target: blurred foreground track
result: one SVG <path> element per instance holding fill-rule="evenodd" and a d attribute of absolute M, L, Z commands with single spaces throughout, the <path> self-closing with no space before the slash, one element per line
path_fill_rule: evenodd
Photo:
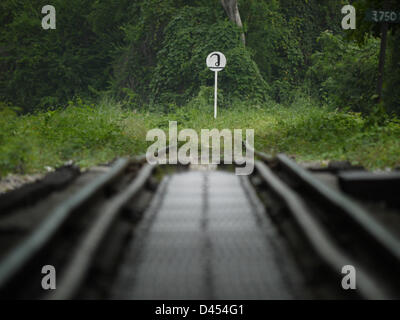
<path fill-rule="evenodd" d="M 216 171 L 195 171 L 176 174 L 165 179 L 158 198 L 146 213 L 135 234 L 135 238 L 127 252 L 125 261 L 114 288 L 112 298 L 129 299 L 290 299 L 296 297 L 295 289 L 299 289 L 301 279 L 284 249 L 278 247 L 276 231 L 265 213 L 246 177 L 238 177 L 231 173 Z"/>
<path fill-rule="evenodd" d="M 374 191 L 374 178 L 357 168 L 346 168 L 346 172 L 339 170 L 306 170 L 284 155 L 273 157 L 256 152 L 255 172 L 248 177 L 233 175 L 232 167 L 220 166 L 223 170 L 194 170 L 187 167 L 148 165 L 144 157 L 133 159 L 118 159 L 109 167 L 97 168 L 81 174 L 74 169 L 64 177 L 44 179 L 39 185 L 40 193 L 30 186 L 20 189 L 27 202 L 21 203 L 14 199 L 22 199 L 16 190 L 9 199 L 3 198 L 6 205 L 0 216 L 0 298 L 7 299 L 263 299 L 331 298 L 348 299 L 361 298 L 376 299 L 399 298 L 400 286 L 398 274 L 400 268 L 399 203 L 381 193 L 377 203 L 376 197 L 368 197 L 369 189 Z M 57 290 L 43 290 L 41 286 L 43 265 L 53 265 L 57 271 Z M 341 285 L 342 269 L 346 265 L 355 266 L 357 290 L 344 290 Z M 377 177 L 381 188 L 387 188 L 398 180 L 394 177 Z M 369 183 L 359 193 L 353 191 L 359 189 L 363 179 Z M 61 181 L 51 189 L 52 181 Z"/>

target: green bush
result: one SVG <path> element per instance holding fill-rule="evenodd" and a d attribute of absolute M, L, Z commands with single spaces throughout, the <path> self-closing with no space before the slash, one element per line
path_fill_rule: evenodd
<path fill-rule="evenodd" d="M 157 56 L 157 65 L 153 73 L 150 86 L 152 91 L 153 103 L 164 103 L 173 102 L 181 105 L 186 103 L 197 94 L 201 86 L 213 85 L 215 75 L 205 66 L 205 59 L 211 51 L 220 51 L 224 53 L 227 59 L 227 67 L 219 75 L 219 87 L 223 90 L 225 99 L 231 99 L 239 97 L 259 101 L 265 101 L 268 92 L 268 88 L 250 54 L 242 45 L 240 39 L 240 30 L 234 25 L 222 17 L 223 11 L 219 11 L 216 18 L 216 13 L 206 8 L 185 7 L 177 12 L 165 29 L 165 35 L 163 45 Z"/>
<path fill-rule="evenodd" d="M 9 108 L 1 108 L 0 113 L 0 175 L 10 172 L 22 172 L 41 171 L 45 166 L 57 166 L 68 160 L 72 160 L 82 165 L 88 165 L 96 163 L 109 161 L 116 156 L 121 155 L 142 153 L 146 145 L 145 138 L 146 129 L 143 129 L 142 116 L 138 116 L 129 111 L 121 109 L 118 104 L 104 101 L 95 106 L 77 99 L 73 102 L 69 102 L 68 108 L 52 110 L 19 116 Z"/>
<path fill-rule="evenodd" d="M 338 22 L 341 18 L 341 1 L 299 0 L 261 0 L 259 1 L 242 1 L 240 9 L 244 20 L 246 32 L 246 44 L 253 53 L 253 57 L 259 68 L 263 77 L 271 87 L 271 97 L 278 102 L 291 103 L 293 96 L 292 92 L 304 82 L 306 72 L 311 63 L 311 55 L 320 47 L 316 41 L 322 31 L 329 29 L 339 33 L 341 28 Z"/>
<path fill-rule="evenodd" d="M 367 39 L 365 45 L 361 46 L 353 42 L 346 41 L 340 36 L 327 31 L 322 33 L 318 40 L 321 45 L 321 50 L 313 54 L 312 59 L 313 64 L 308 71 L 307 78 L 315 95 L 327 103 L 339 108 L 368 113 L 373 110 L 376 92 L 379 46 L 379 40 L 372 38 Z"/>
<path fill-rule="evenodd" d="M 55 0 L 50 3 L 56 8 L 57 30 L 43 30 L 41 26 L 42 15 L 41 8 L 48 3 L 42 0 L 21 0 L 17 1 L 3 0 L 0 3 L 0 100 L 9 101 L 28 112 L 39 109 L 44 110 L 50 106 L 65 105 L 69 99 L 79 95 L 89 97 L 95 95 L 99 91 L 105 90 L 109 82 L 111 64 L 115 45 L 121 41 L 123 34 L 119 26 L 126 22 L 133 6 L 129 0 L 123 0 L 116 2 L 112 0 L 97 1 L 93 0 Z"/>

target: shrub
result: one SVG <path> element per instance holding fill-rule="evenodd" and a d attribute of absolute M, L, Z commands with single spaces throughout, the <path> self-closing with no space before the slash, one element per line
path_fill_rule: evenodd
<path fill-rule="evenodd" d="M 315 95 L 322 99 L 325 102 L 337 107 L 344 109 L 349 109 L 354 111 L 369 112 L 373 109 L 376 90 L 378 64 L 379 40 L 372 38 L 367 39 L 366 43 L 361 47 L 354 42 L 345 41 L 341 36 L 332 34 L 328 31 L 322 33 L 319 39 L 322 49 L 312 55 L 312 61 L 313 63 L 308 72 L 308 79 Z"/>
<path fill-rule="evenodd" d="M 164 103 L 173 102 L 179 104 L 184 104 L 197 94 L 201 86 L 213 86 L 214 74 L 205 66 L 205 59 L 211 51 L 222 51 L 227 58 L 227 67 L 219 75 L 219 86 L 223 91 L 226 99 L 232 99 L 236 97 L 240 97 L 258 101 L 266 101 L 268 87 L 260 74 L 257 66 L 251 58 L 249 53 L 240 42 L 240 30 L 226 19 L 221 19 L 222 9 L 218 14 L 206 8 L 185 7 L 176 14 L 165 29 L 164 43 L 157 56 L 157 65 L 153 73 L 152 80 L 150 85 L 154 103 Z"/>

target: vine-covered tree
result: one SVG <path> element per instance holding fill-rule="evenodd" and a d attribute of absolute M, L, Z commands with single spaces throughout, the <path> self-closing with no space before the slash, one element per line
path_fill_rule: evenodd
<path fill-rule="evenodd" d="M 234 22 L 239 28 L 243 28 L 243 26 L 239 11 L 238 6 L 237 0 L 221 0 L 221 3 L 230 20 Z M 245 35 L 242 31 L 241 36 L 241 38 L 244 45 L 245 43 Z"/>

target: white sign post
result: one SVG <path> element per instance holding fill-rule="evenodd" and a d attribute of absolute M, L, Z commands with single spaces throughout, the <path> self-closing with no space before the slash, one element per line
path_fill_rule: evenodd
<path fill-rule="evenodd" d="M 206 62 L 207 66 L 210 70 L 215 72 L 215 81 L 214 102 L 214 118 L 218 117 L 217 116 L 217 90 L 218 72 L 222 70 L 223 70 L 226 65 L 226 57 L 220 52 L 211 52 L 207 57 Z"/>

